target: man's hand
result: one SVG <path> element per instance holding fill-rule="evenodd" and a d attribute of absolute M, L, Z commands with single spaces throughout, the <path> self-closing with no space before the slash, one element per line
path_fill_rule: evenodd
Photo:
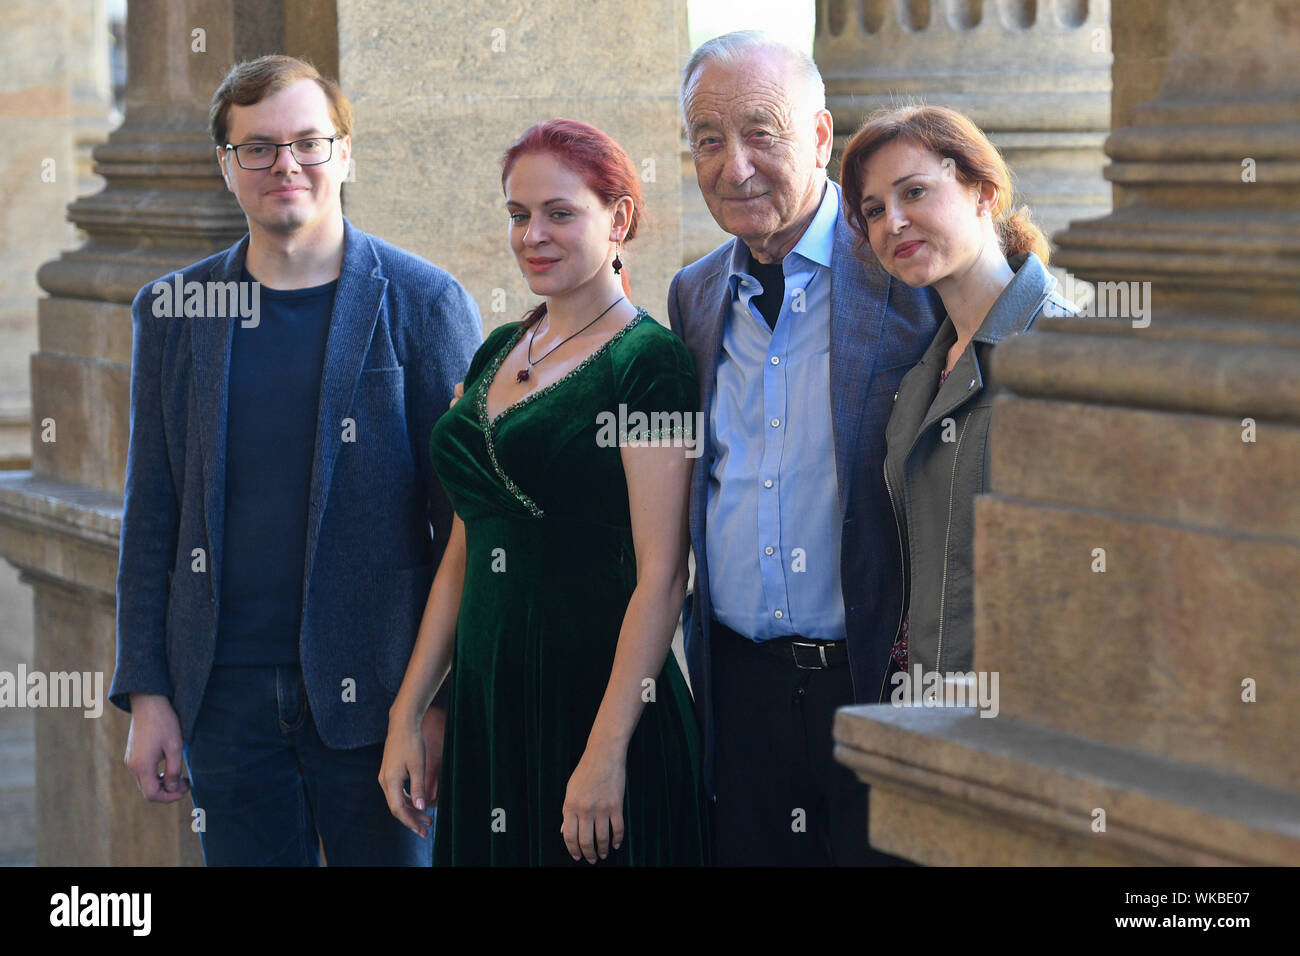
<path fill-rule="evenodd" d="M 181 799 L 190 789 L 189 780 L 181 776 L 182 758 L 182 737 L 178 718 L 165 694 L 130 694 L 132 716 L 124 762 L 135 778 L 143 796 L 151 802 L 171 803 Z M 165 764 L 163 771 L 159 772 L 159 763 Z"/>
<path fill-rule="evenodd" d="M 464 391 L 464 381 L 456 383 L 453 389 L 453 398 L 449 404 L 449 408 L 454 407 L 458 400 L 463 397 Z"/>
<path fill-rule="evenodd" d="M 421 734 L 425 749 L 425 794 L 427 806 L 436 808 L 442 758 L 446 716 L 445 708 L 438 707 L 430 707 L 423 716 L 421 723 Z"/>

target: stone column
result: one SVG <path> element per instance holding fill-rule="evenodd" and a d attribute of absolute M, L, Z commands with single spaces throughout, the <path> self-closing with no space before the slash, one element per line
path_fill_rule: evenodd
<path fill-rule="evenodd" d="M 86 0 L 5 0 L 2 6 L 6 28 L 0 32 L 0 119 L 4 134 L 0 139 L 0 178 L 5 183 L 0 264 L 0 468 L 27 468 L 30 464 L 28 355 L 36 348 L 35 302 L 39 295 L 34 273 L 41 261 L 74 241 L 76 233 L 64 218 L 64 208 L 76 195 L 78 174 L 71 120 L 81 85 L 70 83 L 70 71 L 79 68 L 84 76 L 93 57 L 82 21 L 91 13 Z"/>
<path fill-rule="evenodd" d="M 968 708 L 853 707 L 836 718 L 840 758 L 873 784 L 871 830 L 875 845 L 929 863 L 1300 864 L 1300 718 L 1293 700 L 1300 674 L 1294 597 L 1300 569 L 1300 319 L 1300 76 L 1293 67 L 1300 31 L 1293 3 L 1275 0 L 1226 5 L 1205 0 L 1130 0 L 1115 7 L 1114 128 L 1107 145 L 1116 210 L 1105 218 L 1075 223 L 1058 238 L 1063 265 L 1099 288 L 1098 317 L 1043 321 L 1038 332 L 1004 342 L 995 355 L 995 371 L 1016 394 L 999 400 L 993 417 L 991 493 L 976 500 L 976 670 L 1000 674 L 1000 714 L 987 720 Z"/>
<path fill-rule="evenodd" d="M 7 0 L 1 4 L 6 28 L 0 35 L 0 130 L 0 181 L 4 181 L 4 227 L 0 232 L 0 418 L 0 470 L 29 469 L 31 464 L 29 358 L 37 344 L 37 265 L 76 240 L 76 231 L 65 219 L 65 205 L 94 184 L 89 171 L 90 147 L 105 138 L 114 123 L 109 95 L 107 14 L 103 0 L 51 0 L 41 3 Z M 34 722 L 32 711 L 6 709 L 0 714 L 0 862 L 31 863 L 35 858 L 35 799 Z M 11 673 L 32 665 L 34 637 L 31 593 L 10 565 L 0 565 L 0 671 Z"/>
<path fill-rule="evenodd" d="M 355 106 L 354 179 L 344 190 L 345 211 L 353 222 L 423 256 L 454 274 L 477 301 L 487 330 L 519 317 L 538 300 L 530 294 L 510 251 L 498 160 L 502 152 L 531 124 L 562 116 L 591 123 L 617 140 L 640 170 L 648 215 L 626 253 L 634 300 L 666 325 L 667 286 L 681 262 L 681 175 L 676 78 L 687 56 L 685 0 L 645 0 L 637 2 L 522 4 L 507 0 L 486 0 L 469 6 L 408 4 L 399 0 L 358 0 L 338 6 L 340 80 Z"/>
<path fill-rule="evenodd" d="M 251 5 L 235 0 L 129 0 L 127 36 L 129 72 L 125 121 L 94 153 L 95 170 L 107 184 L 102 192 L 78 199 L 67 208 L 68 219 L 88 237 L 83 245 L 42 266 L 38 279 L 49 296 L 38 304 L 39 349 L 31 358 L 32 470 L 0 476 L 0 552 L 35 590 L 35 670 L 101 673 L 106 694 L 114 663 L 115 580 L 129 420 L 130 300 L 145 282 L 230 244 L 246 231 L 244 217 L 221 182 L 206 128 L 207 102 L 234 60 L 280 50 L 284 42 L 284 11 L 279 3 Z M 166 864 L 199 862 L 197 836 L 190 830 L 189 800 L 167 807 L 147 805 L 122 764 L 128 718 L 104 702 L 103 716 L 89 720 L 79 710 L 45 709 L 36 712 L 37 786 L 37 860 L 41 865 Z"/>
<path fill-rule="evenodd" d="M 833 173 L 838 177 L 838 158 L 845 142 L 871 111 L 915 102 L 952 107 L 969 115 L 1000 149 L 1014 172 L 1018 200 L 1029 204 L 1038 223 L 1050 236 L 1076 218 L 1100 215 L 1109 209 L 1109 191 L 1101 174 L 1104 158 L 1101 146 L 1109 126 L 1110 0 L 818 0 L 814 56 L 824 78 L 836 133 Z"/>
<path fill-rule="evenodd" d="M 113 106 L 109 58 L 111 38 L 106 0 L 73 0 L 68 25 L 71 43 L 76 55 L 67 62 L 67 80 L 70 92 L 72 128 L 76 153 L 77 176 L 76 193 L 82 195 L 97 191 L 103 187 L 105 181 L 93 172 L 92 150 L 120 123 L 122 116 Z"/>

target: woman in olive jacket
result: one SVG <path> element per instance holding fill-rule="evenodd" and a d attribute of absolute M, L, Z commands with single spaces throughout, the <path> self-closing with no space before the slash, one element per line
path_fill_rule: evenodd
<path fill-rule="evenodd" d="M 1048 243 L 1023 206 L 1013 213 L 1010 174 L 999 152 L 965 115 L 941 107 L 909 107 L 873 117 L 850 140 L 843 155 L 841 181 L 847 218 L 890 275 L 913 287 L 934 286 L 948 313 L 923 358 L 902 378 L 886 433 L 885 479 L 898 525 L 907 597 L 891 656 L 901 670 L 927 674 L 971 671 L 973 659 L 973 498 L 986 488 L 988 436 L 993 400 L 999 389 L 989 372 L 991 352 L 1005 337 L 1026 332 L 1044 310 L 1068 315 L 1073 309 L 1052 292 L 1056 282 L 1047 272 Z"/>

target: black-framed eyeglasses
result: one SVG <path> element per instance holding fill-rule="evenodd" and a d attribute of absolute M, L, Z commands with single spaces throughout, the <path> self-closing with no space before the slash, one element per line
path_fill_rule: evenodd
<path fill-rule="evenodd" d="M 234 151 L 236 159 L 241 168 L 248 170 L 258 170 L 272 167 L 276 162 L 280 148 L 288 147 L 295 160 L 301 165 L 318 165 L 329 161 L 332 157 L 333 142 L 341 138 L 337 133 L 327 137 L 319 136 L 302 139 L 287 143 L 274 143 L 252 142 L 238 145 L 226 144 L 226 149 Z"/>

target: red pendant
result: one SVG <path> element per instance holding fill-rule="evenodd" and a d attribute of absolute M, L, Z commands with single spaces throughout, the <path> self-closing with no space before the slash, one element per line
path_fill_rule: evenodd
<path fill-rule="evenodd" d="M 530 369 L 526 368 L 518 370 L 516 380 L 521 383 L 527 381 L 530 376 Z"/>

